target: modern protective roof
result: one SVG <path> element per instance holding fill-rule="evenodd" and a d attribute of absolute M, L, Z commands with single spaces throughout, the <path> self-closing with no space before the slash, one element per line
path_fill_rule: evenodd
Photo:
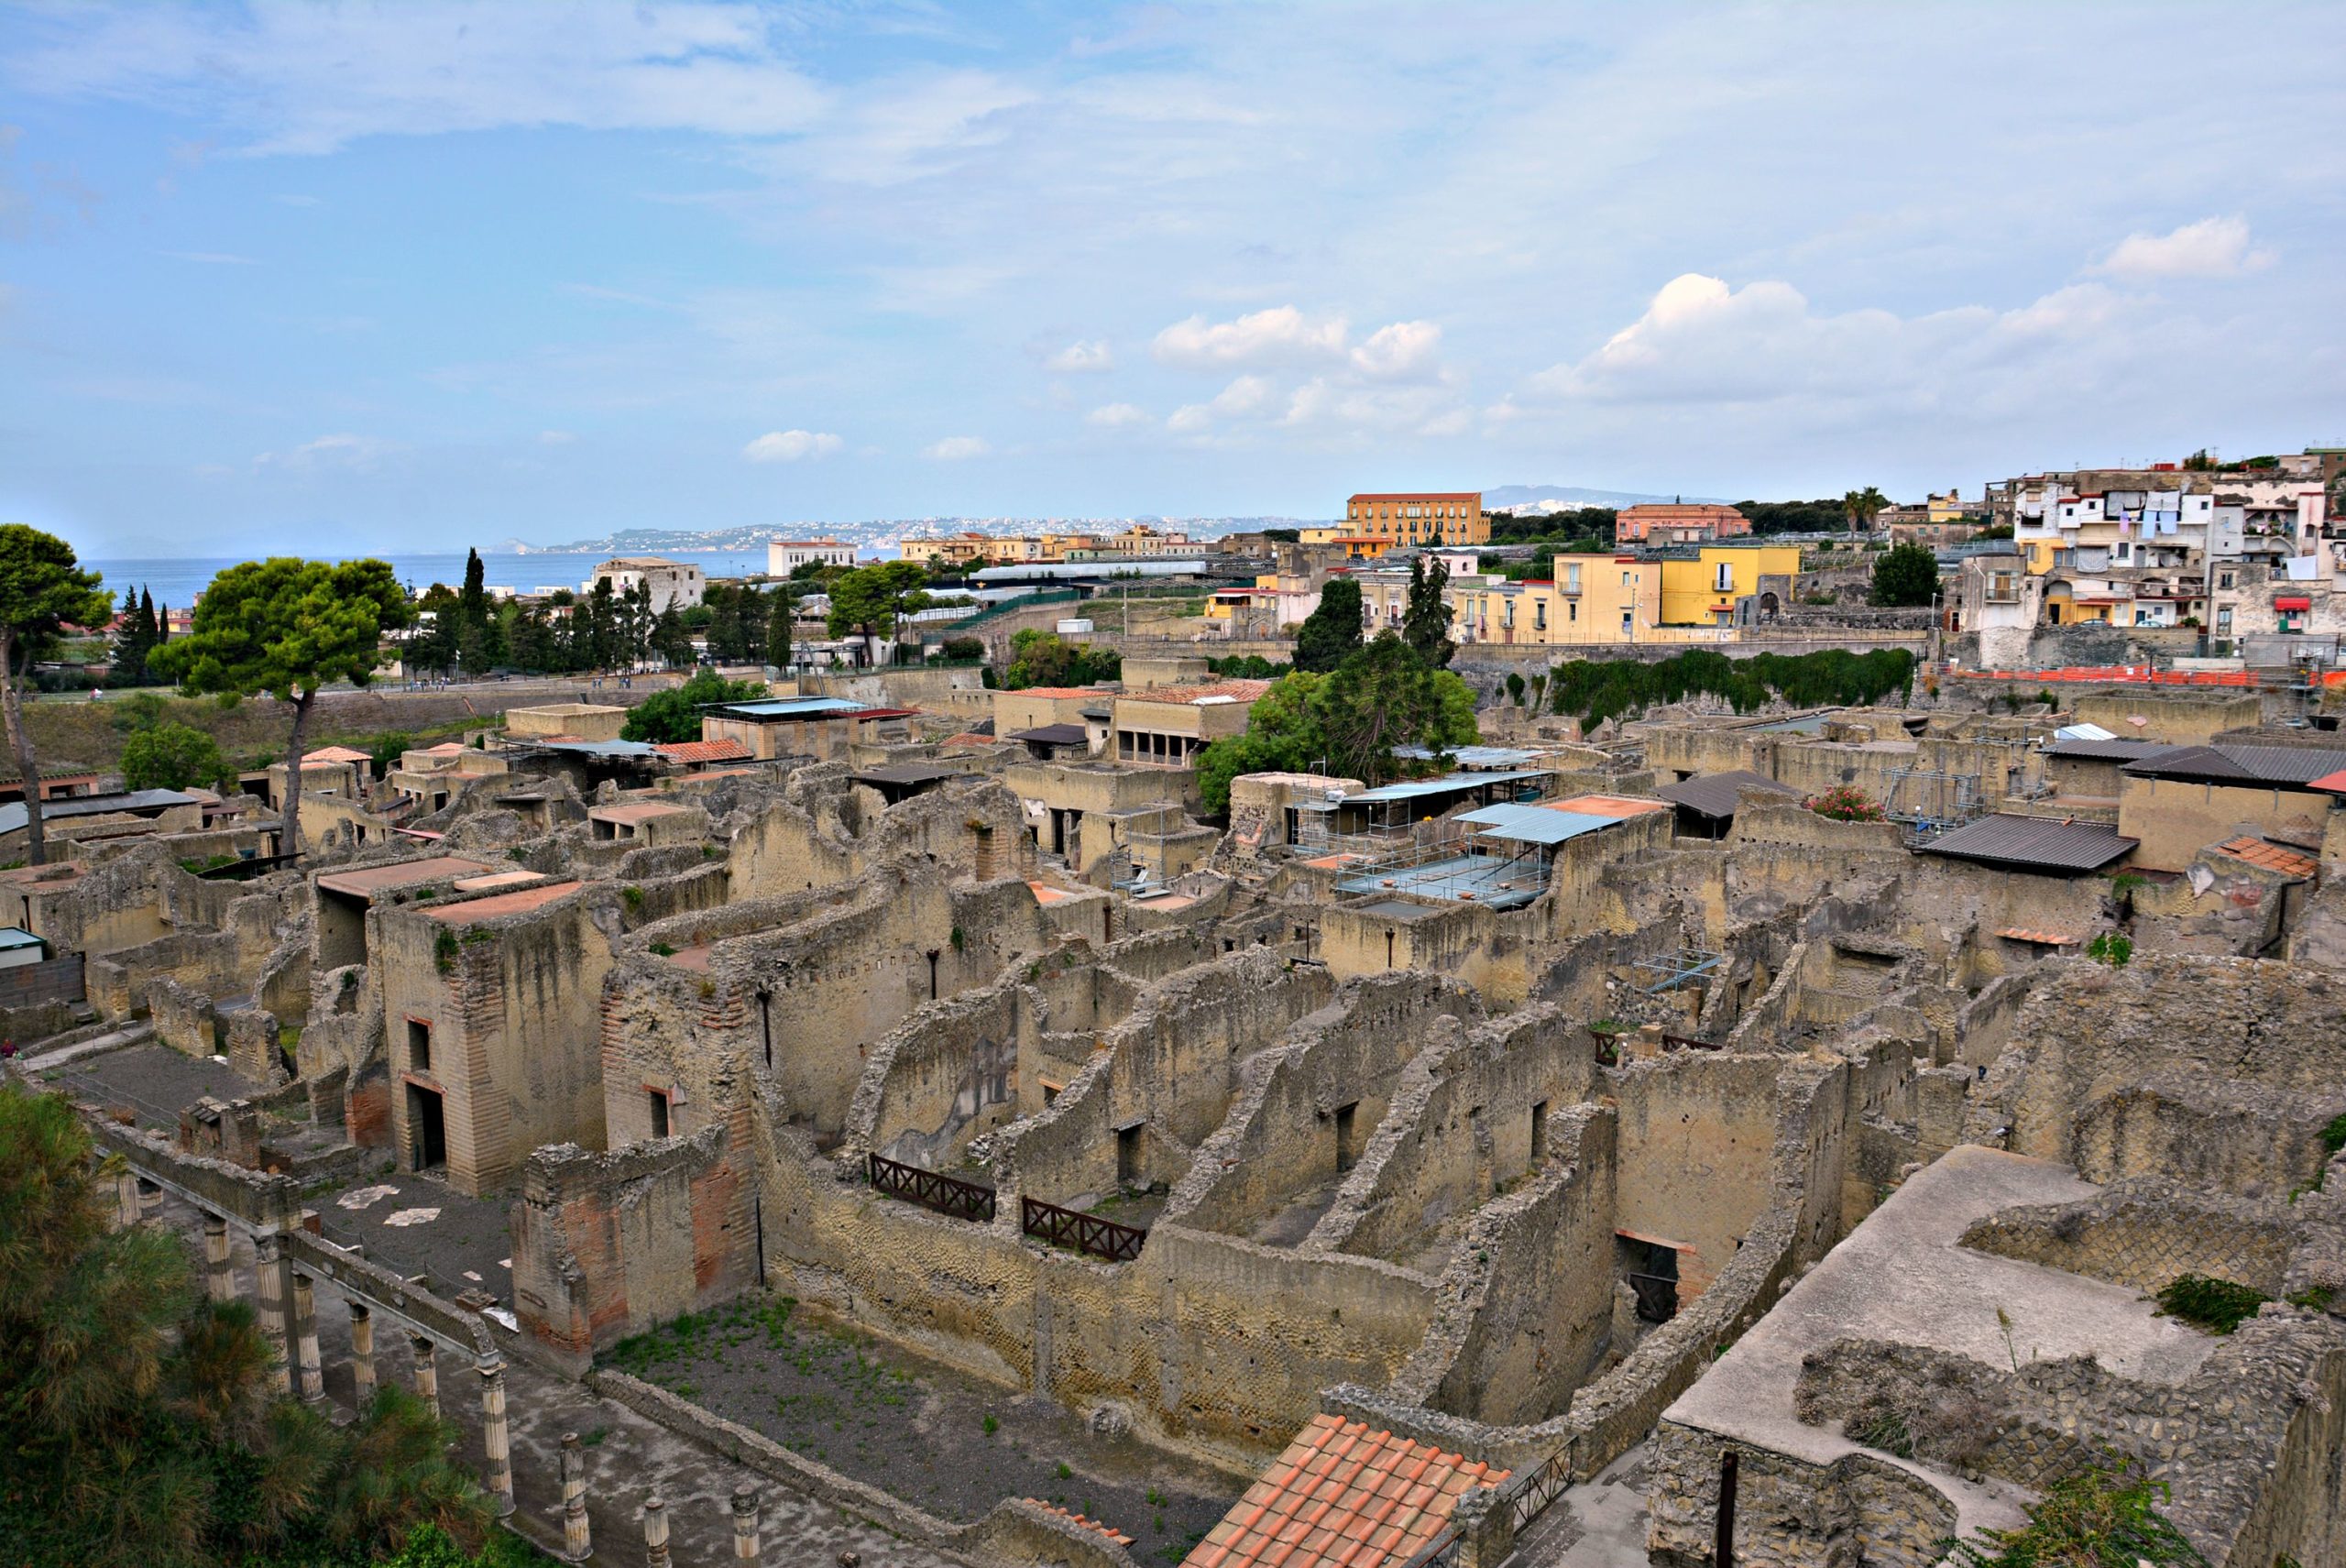
<path fill-rule="evenodd" d="M 368 899 L 381 892 L 447 879 L 476 876 L 490 869 L 483 862 L 454 856 L 437 856 L 387 863 L 319 875 L 316 885 L 328 891 Z"/>
<path fill-rule="evenodd" d="M 480 899 L 437 905 L 424 911 L 431 917 L 452 925 L 484 920 L 532 911 L 577 890 L 584 884 L 576 880 L 543 884 Z"/>
<path fill-rule="evenodd" d="M 13 949 L 44 946 L 43 938 L 20 927 L 0 927 L 0 950 Z"/>
<path fill-rule="evenodd" d="M 2329 748 L 2227 744 L 2173 748 L 2128 764 L 2125 771 L 2137 776 L 2302 788 L 2346 767 L 2346 749 Z"/>
<path fill-rule="evenodd" d="M 176 806 L 198 804 L 198 796 L 170 789 L 149 789 L 112 794 L 60 797 L 42 802 L 43 821 L 67 817 L 111 814 L 154 815 Z M 27 827 L 27 814 L 24 800 L 0 803 L 0 835 L 19 830 Z"/>
<path fill-rule="evenodd" d="M 931 783 L 945 779 L 973 776 L 966 769 L 918 763 L 904 763 L 879 766 L 855 772 L 850 776 L 858 782 L 909 785 Z"/>
<path fill-rule="evenodd" d="M 1273 683 L 1267 679 L 1234 678 L 1205 685 L 1158 688 L 1120 693 L 1120 701 L 1195 706 L 1218 701 L 1254 702 L 1267 693 Z"/>
<path fill-rule="evenodd" d="M 1057 745 L 1084 743 L 1088 738 L 1084 726 L 1069 723 L 1056 723 L 1010 733 L 1005 739 L 1023 742 Z"/>
<path fill-rule="evenodd" d="M 1346 797 L 1345 805 L 1419 798 L 1434 795 L 1460 793 L 1491 784 L 1546 777 L 1541 772 L 1525 770 L 1495 773 L 1454 773 L 1434 779 L 1406 781 L 1362 792 Z"/>
<path fill-rule="evenodd" d="M 532 748 L 555 751 L 607 760 L 651 760 L 659 756 L 658 749 L 651 743 L 619 740 L 597 741 L 550 739 L 508 740 L 510 749 Z"/>
<path fill-rule="evenodd" d="M 1184 1568 L 1381 1568 L 1408 1562 L 1439 1534 L 1469 1487 L 1498 1486 L 1509 1472 L 1332 1415 L 1316 1415 L 1183 1562 Z"/>
<path fill-rule="evenodd" d="M 587 815 L 593 820 L 621 825 L 636 825 L 687 810 L 685 806 L 656 801 L 639 801 L 591 807 Z"/>
<path fill-rule="evenodd" d="M 2072 761 L 2106 761 L 2130 763 L 2149 761 L 2170 752 L 2190 749 L 2146 740 L 2107 737 L 2099 739 L 2058 739 L 2045 750 L 2047 756 Z"/>
<path fill-rule="evenodd" d="M 1594 794 L 1540 803 L 1544 809 L 1625 819 L 1668 809 L 1667 803 L 1656 799 Z"/>
<path fill-rule="evenodd" d="M 1518 768 L 1540 760 L 1546 753 L 1528 749 L 1477 745 L 1453 748 L 1445 753 L 1459 768 L 1466 770 L 1505 768 Z M 1419 759 L 1431 759 L 1436 753 L 1422 746 L 1396 747 L 1396 755 Z"/>
<path fill-rule="evenodd" d="M 1747 788 L 1781 796 L 1795 796 L 1798 791 L 1749 770 L 1732 770 L 1699 776 L 1677 783 L 1660 786 L 1654 791 L 1659 797 L 1710 818 L 1731 818 L 1739 806 L 1739 793 Z"/>
<path fill-rule="evenodd" d="M 1950 831 L 1924 846 L 1925 852 L 2054 874 L 2073 874 L 2100 868 L 2135 848 L 2139 840 L 2121 834 L 2110 825 L 1998 814 L 1983 817 Z"/>
<path fill-rule="evenodd" d="M 797 696 L 712 704 L 708 709 L 727 716 L 756 719 L 798 719 L 828 717 L 863 710 L 866 705 L 850 699 L 832 696 Z"/>
<path fill-rule="evenodd" d="M 1458 819 L 1488 823 L 1475 837 L 1508 842 L 1553 845 L 1590 833 L 1618 826 L 1618 817 L 1550 809 L 1538 806 L 1513 806 L 1502 805 L 1466 814 Z"/>

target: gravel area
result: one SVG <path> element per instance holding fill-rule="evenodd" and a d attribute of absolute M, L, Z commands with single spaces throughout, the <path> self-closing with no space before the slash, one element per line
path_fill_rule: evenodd
<path fill-rule="evenodd" d="M 1006 1391 L 798 1311 L 790 1298 L 755 1293 L 622 1343 L 603 1359 L 792 1448 L 948 1519 L 973 1521 L 1004 1497 L 1032 1497 L 1081 1512 L 1134 1537 L 1136 1560 L 1177 1563 L 1243 1493 L 1248 1482 L 1123 1436 L 1096 1435 L 1081 1418 L 1044 1398 Z"/>
<path fill-rule="evenodd" d="M 106 1107 L 126 1106 L 135 1113 L 140 1125 L 175 1134 L 180 1112 L 206 1095 L 225 1102 L 249 1097 L 263 1091 L 241 1078 L 223 1061 L 189 1056 L 169 1046 L 150 1043 L 116 1050 L 41 1073 L 43 1080 L 61 1090 Z"/>

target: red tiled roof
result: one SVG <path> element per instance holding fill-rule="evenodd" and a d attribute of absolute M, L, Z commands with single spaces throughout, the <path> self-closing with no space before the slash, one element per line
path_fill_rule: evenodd
<path fill-rule="evenodd" d="M 2014 927 L 1999 930 L 1996 934 L 2001 938 L 2045 946 L 2057 947 L 2074 945 L 2079 940 L 2076 936 L 2057 932 Z"/>
<path fill-rule="evenodd" d="M 1507 1472 L 1331 1415 L 1316 1416 L 1184 1561 L 1184 1568 L 1377 1568 L 1405 1562 L 1431 1541 L 1451 1516 L 1459 1496 L 1474 1486 L 1496 1486 Z"/>
<path fill-rule="evenodd" d="M 923 711 L 916 708 L 896 707 L 873 707 L 842 713 L 835 716 L 860 722 L 887 718 L 915 716 Z"/>
<path fill-rule="evenodd" d="M 1225 697 L 1240 702 L 1251 703 L 1267 693 L 1273 682 L 1264 679 L 1236 678 L 1200 685 L 1167 687 L 1120 694 L 1122 700 L 1190 705 L 1206 698 Z"/>
<path fill-rule="evenodd" d="M 2346 794 L 2346 769 L 2310 781 L 2307 786 L 2309 790 L 2336 794 Z"/>
<path fill-rule="evenodd" d="M 1089 1519 L 1085 1516 L 1045 1502 L 1037 1498 L 1028 1497 L 1026 1501 L 1049 1513 L 1069 1521 L 1085 1530 L 1101 1534 L 1121 1548 L 1129 1548 L 1135 1544 L 1135 1538 L 1119 1532 L 1103 1523 Z"/>
<path fill-rule="evenodd" d="M 532 911 L 576 891 L 584 884 L 576 881 L 564 881 L 475 900 L 433 905 L 425 911 L 431 917 L 451 925 L 488 919 Z"/>
<path fill-rule="evenodd" d="M 685 806 L 662 801 L 639 801 L 590 808 L 589 817 L 594 820 L 623 825 L 637 825 L 686 810 Z"/>
<path fill-rule="evenodd" d="M 341 746 L 328 746 L 305 751 L 304 756 L 305 763 L 312 761 L 334 762 L 372 762 L 369 753 Z"/>
<path fill-rule="evenodd" d="M 751 756 L 751 750 L 735 739 L 659 744 L 654 748 L 658 753 L 673 761 L 689 763 L 738 760 Z"/>
<path fill-rule="evenodd" d="M 2289 876 L 2312 877 L 2319 872 L 2319 864 L 2317 858 L 2298 850 L 2274 844 L 2253 837 L 2243 837 L 2215 845 L 2216 852 Z"/>
<path fill-rule="evenodd" d="M 440 880 L 483 874 L 490 869 L 487 864 L 460 857 L 444 856 L 391 862 L 349 871 L 321 874 L 316 884 L 330 891 L 358 896 L 370 896 L 377 893 Z"/>

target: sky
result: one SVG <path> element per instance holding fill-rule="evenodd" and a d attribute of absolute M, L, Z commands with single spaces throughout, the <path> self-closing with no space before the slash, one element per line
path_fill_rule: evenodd
<path fill-rule="evenodd" d="M 1869 483 L 1900 499 L 2037 469 L 2346 441 L 2346 5 L 1311 4 L 0 4 L 0 518 L 56 530 L 90 554 L 206 555 L 573 542 L 627 527 L 714 528 L 922 516 L 1334 515 L 1351 491 L 1542 484 L 1760 499 L 1830 495 Z"/>

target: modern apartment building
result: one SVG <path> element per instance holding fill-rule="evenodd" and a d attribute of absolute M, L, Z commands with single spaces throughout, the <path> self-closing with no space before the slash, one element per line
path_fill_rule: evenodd
<path fill-rule="evenodd" d="M 1489 542 L 1489 527 L 1479 492 L 1425 492 L 1421 493 L 1361 493 L 1349 497 L 1342 538 L 1387 542 L 1384 546 L 1479 545 Z"/>
<path fill-rule="evenodd" d="M 769 576 L 787 576 L 803 565 L 815 564 L 853 566 L 856 561 L 856 548 L 853 544 L 833 539 L 806 541 L 774 540 L 769 543 L 767 570 Z"/>

